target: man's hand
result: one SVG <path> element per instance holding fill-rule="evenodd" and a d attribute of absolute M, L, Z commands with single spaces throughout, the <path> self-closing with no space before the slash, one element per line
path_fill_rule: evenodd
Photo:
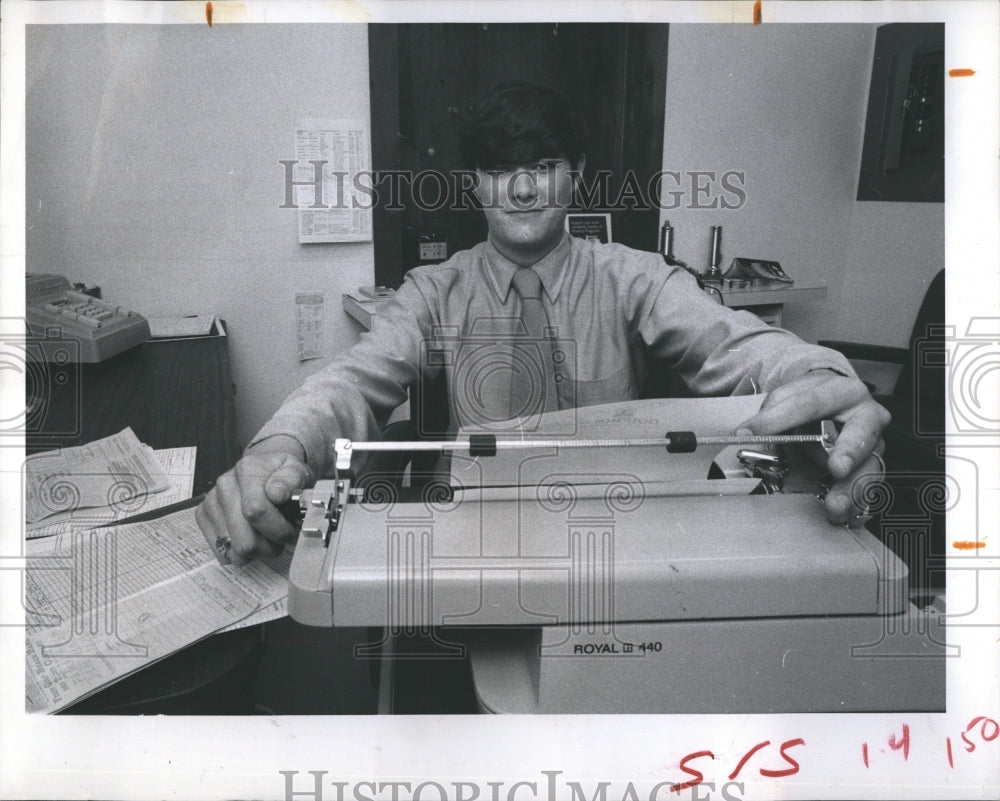
<path fill-rule="evenodd" d="M 859 479 L 867 483 L 878 479 L 884 471 L 880 456 L 885 447 L 880 434 L 891 419 L 888 411 L 873 400 L 864 384 L 855 377 L 846 377 L 829 370 L 815 370 L 771 392 L 758 413 L 739 427 L 739 432 L 762 435 L 782 433 L 801 425 L 830 418 L 842 425 L 826 466 L 835 481 L 825 499 L 826 514 L 832 523 L 844 523 L 867 511 L 853 503 L 865 497 L 865 486 L 857 483 Z"/>
<path fill-rule="evenodd" d="M 313 478 L 305 463 L 301 447 L 294 439 L 282 436 L 267 439 L 248 451 L 233 469 L 222 475 L 196 511 L 196 519 L 207 541 L 222 563 L 245 564 L 256 558 L 280 554 L 284 543 L 295 540 L 297 531 L 281 514 L 276 507 L 306 486 Z"/>

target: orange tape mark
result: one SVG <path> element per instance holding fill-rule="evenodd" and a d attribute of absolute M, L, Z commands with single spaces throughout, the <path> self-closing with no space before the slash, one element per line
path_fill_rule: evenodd
<path fill-rule="evenodd" d="M 205 14 L 206 12 L 206 20 L 209 27 L 212 27 L 213 21 L 213 6 L 211 0 L 209 0 L 206 3 Z"/>
<path fill-rule="evenodd" d="M 762 15 L 762 0 L 755 0 L 753 8 L 753 25 L 759 25 L 763 22 Z"/>
<path fill-rule="evenodd" d="M 961 77 L 970 77 L 975 75 L 975 70 L 968 68 L 957 68 L 949 70 L 949 76 L 954 78 Z"/>
<path fill-rule="evenodd" d="M 953 541 L 953 548 L 960 550 L 974 550 L 980 548 L 985 547 L 986 543 L 981 541 L 969 541 Z"/>

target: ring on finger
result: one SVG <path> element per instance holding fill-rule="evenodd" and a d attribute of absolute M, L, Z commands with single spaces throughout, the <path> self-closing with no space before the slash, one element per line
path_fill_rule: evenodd
<path fill-rule="evenodd" d="M 228 562 L 229 560 L 229 555 L 232 545 L 231 540 L 229 536 L 220 536 L 216 538 L 215 547 L 216 552 L 221 559 Z"/>

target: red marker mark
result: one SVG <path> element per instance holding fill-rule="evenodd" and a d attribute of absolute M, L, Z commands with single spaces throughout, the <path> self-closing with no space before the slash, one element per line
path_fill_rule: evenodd
<path fill-rule="evenodd" d="M 762 0 L 755 0 L 753 8 L 753 25 L 760 25 L 762 22 Z"/>
<path fill-rule="evenodd" d="M 761 749 L 769 745 L 771 741 L 767 740 L 752 747 L 743 757 L 738 763 L 736 767 L 728 777 L 730 780 L 734 780 L 739 774 L 742 769 L 752 756 Z"/>
<path fill-rule="evenodd" d="M 985 547 L 986 543 L 981 541 L 958 540 L 953 542 L 953 548 L 960 550 L 974 550 L 980 548 Z"/>
<path fill-rule="evenodd" d="M 675 784 L 671 786 L 671 792 L 675 792 L 680 793 L 682 790 L 697 786 L 704 780 L 704 774 L 700 771 L 687 765 L 688 761 L 707 756 L 714 760 L 715 758 L 712 751 L 706 750 L 687 754 L 680 762 L 680 768 L 686 773 L 692 776 L 693 779 L 680 784 Z"/>
<path fill-rule="evenodd" d="M 961 77 L 970 77 L 975 74 L 975 70 L 968 68 L 957 68 L 949 70 L 949 76 L 954 78 Z"/>
<path fill-rule="evenodd" d="M 209 0 L 206 4 L 205 12 L 206 14 L 206 20 L 209 27 L 212 27 L 213 21 L 213 3 Z"/>
<path fill-rule="evenodd" d="M 961 735 L 962 740 L 966 743 L 965 750 L 971 754 L 977 746 L 968 738 L 967 733 L 971 731 L 978 725 L 980 728 L 980 735 L 984 741 L 989 742 L 1000 736 L 1000 724 L 990 718 L 983 716 L 977 716 L 970 721 L 965 730 Z"/>
<path fill-rule="evenodd" d="M 862 755 L 864 764 L 866 768 L 869 768 L 869 763 L 868 746 L 867 742 L 862 744 Z M 949 746 L 950 748 L 950 741 Z"/>
<path fill-rule="evenodd" d="M 789 764 L 788 768 L 778 770 L 761 768 L 758 772 L 765 777 L 776 778 L 788 776 L 796 774 L 800 768 L 799 763 L 787 754 L 787 749 L 796 746 L 805 745 L 804 739 L 800 738 L 796 738 L 792 740 L 786 741 L 781 745 L 780 750 L 781 757 Z"/>
<path fill-rule="evenodd" d="M 972 721 L 972 724 L 983 721 L 981 728 L 981 736 L 987 741 L 991 741 L 1000 736 L 1000 725 L 994 720 L 983 717 L 978 717 Z M 987 727 L 990 727 L 991 734 L 987 734 Z"/>
<path fill-rule="evenodd" d="M 894 733 L 889 736 L 889 747 L 894 750 L 898 750 L 902 749 L 903 753 L 904 761 L 908 760 L 910 740 L 910 732 L 908 724 L 903 724 L 902 729 L 902 736 L 898 741 Z"/>
<path fill-rule="evenodd" d="M 948 762 L 950 767 L 954 769 L 951 738 L 947 736 L 946 741 Z"/>

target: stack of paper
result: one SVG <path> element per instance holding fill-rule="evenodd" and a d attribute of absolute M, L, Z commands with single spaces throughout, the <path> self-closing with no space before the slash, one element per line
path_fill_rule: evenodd
<path fill-rule="evenodd" d="M 194 507 L 150 521 L 74 532 L 69 543 L 53 549 L 54 539 L 30 541 L 26 577 L 26 709 L 30 712 L 55 712 L 219 630 L 282 615 L 291 551 L 274 560 L 259 560 L 241 568 L 219 564 L 195 521 Z"/>
<path fill-rule="evenodd" d="M 196 447 L 154 450 L 139 442 L 132 429 L 128 428 L 118 434 L 77 447 L 38 454 L 27 459 L 25 471 L 25 512 L 26 536 L 31 539 L 97 527 L 190 498 L 192 494 Z"/>
<path fill-rule="evenodd" d="M 240 568 L 220 565 L 196 523 L 193 508 L 146 522 L 110 526 L 116 521 L 191 498 L 196 449 L 192 447 L 155 451 L 141 443 L 131 429 L 79 447 L 43 453 L 29 458 L 25 468 L 26 580 L 26 710 L 53 713 L 164 657 L 214 633 L 284 617 L 290 551 L 285 557 Z"/>
<path fill-rule="evenodd" d="M 171 339 L 198 336 L 208 336 L 215 330 L 219 333 L 224 335 L 224 330 L 213 314 L 191 314 L 162 317 L 147 317 L 151 331 L 151 338 L 156 339 Z"/>

